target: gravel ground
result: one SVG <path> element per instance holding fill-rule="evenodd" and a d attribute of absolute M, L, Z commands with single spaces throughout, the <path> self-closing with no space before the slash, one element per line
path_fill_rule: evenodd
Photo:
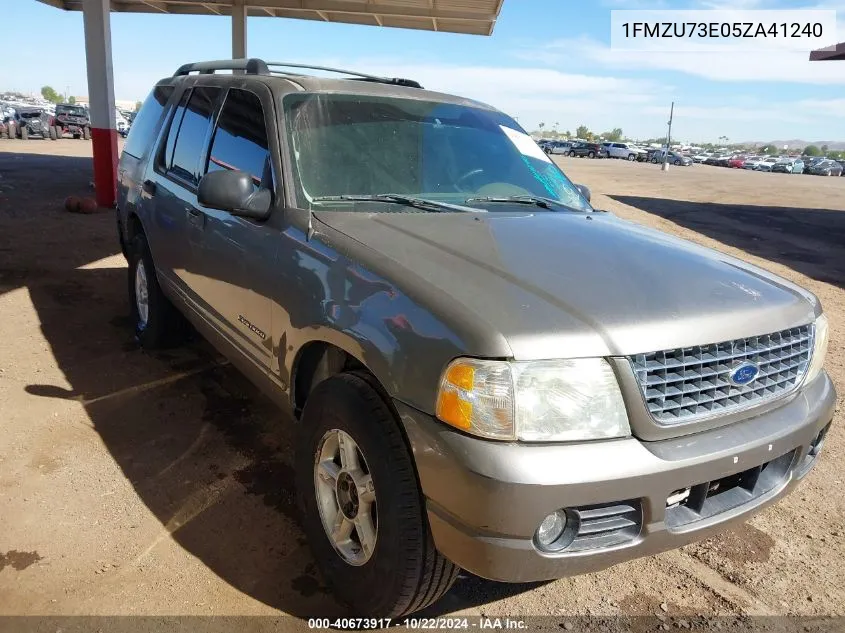
<path fill-rule="evenodd" d="M 61 208 L 66 194 L 90 195 L 90 142 L 0 141 L 0 413 L 4 434 L 0 449 L 0 615 L 260 615 L 329 616 L 341 614 L 317 575 L 294 513 L 289 428 L 276 409 L 201 341 L 172 352 L 151 354 L 135 348 L 127 315 L 125 262 L 118 251 L 113 214 L 74 215 Z M 794 494 L 741 527 L 709 541 L 593 574 L 533 586 L 506 586 L 465 576 L 431 614 L 546 615 L 553 622 L 572 615 L 746 616 L 766 614 L 845 615 L 845 502 L 841 493 L 844 475 L 841 403 L 820 464 Z M 620 216 L 734 254 L 800 283 L 820 296 L 830 319 L 832 337 L 827 367 L 841 394 L 845 394 L 845 252 L 845 179 L 754 173 L 699 166 L 661 171 L 653 165 L 562 158 L 559 162 L 573 179 L 592 188 L 594 204 Z"/>

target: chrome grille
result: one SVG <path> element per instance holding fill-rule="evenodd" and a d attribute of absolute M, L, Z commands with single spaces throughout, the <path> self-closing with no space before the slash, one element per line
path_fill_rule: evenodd
<path fill-rule="evenodd" d="M 797 387 L 808 367 L 813 347 L 813 325 L 807 325 L 770 334 L 714 344 L 641 354 L 629 357 L 642 393 L 652 417 L 660 423 L 668 425 L 689 422 L 758 405 L 785 395 Z M 756 378 L 746 385 L 735 385 L 729 379 L 733 370 L 742 362 L 754 363 L 759 369 Z"/>

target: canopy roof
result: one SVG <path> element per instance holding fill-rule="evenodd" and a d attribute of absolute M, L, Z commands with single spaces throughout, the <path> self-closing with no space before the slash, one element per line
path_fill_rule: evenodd
<path fill-rule="evenodd" d="M 820 61 L 845 60 L 845 42 L 838 44 L 834 47 L 827 48 L 813 51 L 810 54 L 810 61 Z"/>
<path fill-rule="evenodd" d="M 504 0 L 246 0 L 238 4 L 248 4 L 248 15 L 257 16 L 304 19 L 322 21 L 482 35 L 491 35 Z M 111 0 L 112 12 L 123 12 L 213 15 L 230 15 L 232 7 L 238 0 Z M 38 0 L 43 3 L 65 10 L 82 11 L 83 0 Z"/>

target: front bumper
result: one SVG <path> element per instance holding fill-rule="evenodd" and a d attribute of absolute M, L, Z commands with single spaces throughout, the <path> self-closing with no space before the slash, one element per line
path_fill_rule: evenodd
<path fill-rule="evenodd" d="M 837 394 L 824 371 L 812 384 L 806 386 L 776 409 L 733 425 L 685 437 L 655 442 L 642 442 L 634 438 L 563 445 L 534 445 L 485 441 L 457 432 L 399 401 L 396 405 L 413 451 L 436 547 L 457 565 L 481 577 L 506 582 L 530 582 L 596 571 L 624 561 L 676 548 L 724 530 L 729 524 L 742 520 L 788 493 L 815 463 L 813 441 L 832 419 Z M 638 525 L 626 542 L 590 549 L 545 554 L 534 543 L 534 534 L 546 515 L 558 509 L 600 505 L 615 507 L 624 502 L 638 509 Z M 759 478 L 767 484 L 734 496 L 720 495 L 722 503 L 711 503 L 708 512 L 690 514 L 687 508 L 667 510 L 667 497 L 685 488 L 700 490 L 718 479 L 727 491 L 733 476 L 766 464 L 771 464 Z"/>

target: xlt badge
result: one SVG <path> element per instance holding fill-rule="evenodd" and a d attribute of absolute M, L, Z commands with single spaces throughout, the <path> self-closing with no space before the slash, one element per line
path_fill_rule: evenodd
<path fill-rule="evenodd" d="M 264 332 L 255 326 L 250 322 L 242 315 L 238 315 L 238 320 L 245 325 L 254 333 L 259 336 L 262 340 L 267 338 Z"/>

